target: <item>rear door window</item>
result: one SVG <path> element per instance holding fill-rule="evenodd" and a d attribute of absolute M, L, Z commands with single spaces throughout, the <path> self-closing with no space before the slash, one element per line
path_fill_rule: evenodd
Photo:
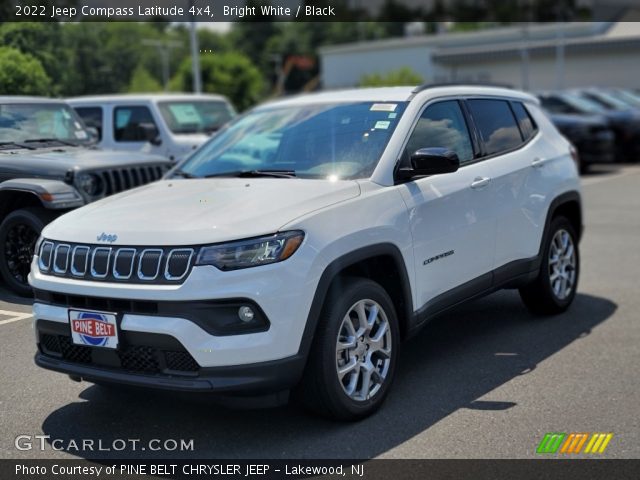
<path fill-rule="evenodd" d="M 471 113 L 484 144 L 484 155 L 491 155 L 496 154 L 514 149 L 524 143 L 517 123 L 508 101 L 504 100 L 484 99 L 473 99 L 467 101 Z"/>
<path fill-rule="evenodd" d="M 531 116 L 525 106 L 520 102 L 512 102 L 512 107 L 525 142 L 534 136 L 537 130 L 537 127 Z"/>

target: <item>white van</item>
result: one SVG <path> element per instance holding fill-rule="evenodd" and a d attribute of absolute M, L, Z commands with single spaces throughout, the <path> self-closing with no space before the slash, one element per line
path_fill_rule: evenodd
<path fill-rule="evenodd" d="M 85 122 L 87 126 L 95 128 L 98 138 L 98 145 L 103 148 L 122 150 L 144 151 L 162 155 L 173 161 L 179 161 L 207 140 L 210 135 L 235 116 L 235 110 L 226 97 L 220 95 L 170 94 L 131 94 L 127 95 L 109 95 L 69 98 L 68 102 Z"/>

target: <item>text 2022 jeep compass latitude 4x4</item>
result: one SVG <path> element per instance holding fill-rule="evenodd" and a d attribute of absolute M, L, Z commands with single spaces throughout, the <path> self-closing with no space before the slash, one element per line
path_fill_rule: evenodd
<path fill-rule="evenodd" d="M 333 418 L 356 419 L 376 411 L 387 394 L 396 372 L 400 345 L 433 316 L 465 300 L 503 288 L 519 288 L 524 303 L 536 313 L 551 314 L 565 311 L 575 296 L 579 272 L 578 243 L 582 225 L 578 174 L 572 148 L 542 113 L 535 98 L 515 90 L 463 85 L 372 89 L 322 93 L 277 101 L 258 107 L 235 120 L 159 182 L 106 198 L 63 216 L 43 229 L 29 279 L 37 295 L 33 308 L 38 346 L 37 365 L 88 381 L 212 393 L 282 403 L 292 390 L 313 410 Z"/>

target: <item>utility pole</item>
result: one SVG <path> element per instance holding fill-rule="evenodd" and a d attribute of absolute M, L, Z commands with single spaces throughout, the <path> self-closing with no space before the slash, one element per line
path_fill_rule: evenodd
<path fill-rule="evenodd" d="M 168 86 L 170 78 L 170 55 L 171 49 L 182 47 L 182 43 L 178 41 L 172 40 L 144 39 L 142 41 L 143 45 L 157 48 L 162 64 L 163 87 L 165 91 L 168 91 Z"/>
<path fill-rule="evenodd" d="M 198 94 L 202 93 L 201 75 L 199 57 L 199 51 L 197 34 L 196 29 L 196 23 L 194 20 L 193 15 L 191 15 L 190 30 L 190 41 L 192 61 L 192 66 L 193 88 L 194 93 Z M 190 11 L 193 11 L 193 0 L 189 0 Z"/>

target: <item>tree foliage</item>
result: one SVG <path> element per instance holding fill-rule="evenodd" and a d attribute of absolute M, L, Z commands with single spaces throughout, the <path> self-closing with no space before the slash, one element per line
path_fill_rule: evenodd
<path fill-rule="evenodd" d="M 262 96 L 264 89 L 263 78 L 260 72 L 250 59 L 236 51 L 219 54 L 205 54 L 201 56 L 200 61 L 203 91 L 227 96 L 239 110 L 244 110 L 258 101 Z M 190 91 L 193 79 L 191 59 L 186 59 L 179 69 L 171 84 L 171 90 Z"/>
<path fill-rule="evenodd" d="M 403 67 L 399 69 L 390 71 L 383 74 L 379 73 L 368 74 L 362 76 L 359 82 L 359 86 L 366 87 L 397 86 L 412 86 L 424 83 L 424 79 L 417 73 L 408 67 Z"/>
<path fill-rule="evenodd" d="M 42 65 L 39 60 L 32 56 L 21 52 L 17 49 L 9 47 L 0 47 L 0 91 L 5 95 L 49 95 L 51 90 L 51 80 L 47 75 Z"/>

